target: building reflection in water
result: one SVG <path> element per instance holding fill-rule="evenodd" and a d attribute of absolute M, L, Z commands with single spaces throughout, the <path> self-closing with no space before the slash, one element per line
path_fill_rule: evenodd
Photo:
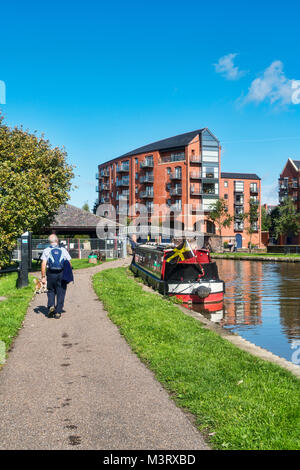
<path fill-rule="evenodd" d="M 205 307 L 201 306 L 193 306 L 193 310 L 200 312 L 212 321 L 232 330 L 254 343 L 290 360 L 292 352 L 291 343 L 295 340 L 300 340 L 300 264 L 296 263 L 266 262 L 223 260 L 217 260 L 220 278 L 225 281 L 226 289 L 224 304 L 212 304 Z"/>

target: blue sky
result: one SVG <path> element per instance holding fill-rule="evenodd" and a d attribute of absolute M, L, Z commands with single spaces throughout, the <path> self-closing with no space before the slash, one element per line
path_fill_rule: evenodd
<path fill-rule="evenodd" d="M 222 141 L 222 171 L 257 172 L 263 179 L 263 202 L 277 202 L 277 178 L 288 157 L 300 159 L 300 136 L 299 129 L 300 107 L 291 90 L 292 80 L 300 80 L 299 45 L 299 20 L 300 6 L 298 1 L 275 2 L 263 1 L 158 1 L 62 1 L 40 2 L 27 0 L 2 3 L 0 11 L 1 32 L 0 79 L 6 84 L 6 103 L 0 106 L 9 125 L 20 125 L 45 134 L 54 145 L 65 146 L 71 163 L 76 165 L 76 188 L 71 195 L 71 203 L 81 207 L 86 200 L 92 206 L 95 200 L 95 174 L 99 163 L 147 143 L 163 138 L 207 126 Z"/>

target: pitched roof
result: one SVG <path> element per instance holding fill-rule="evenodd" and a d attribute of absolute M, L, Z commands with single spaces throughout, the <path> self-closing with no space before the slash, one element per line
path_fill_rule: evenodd
<path fill-rule="evenodd" d="M 298 160 L 292 160 L 295 165 L 296 166 L 299 171 L 300 169 L 300 161 Z"/>
<path fill-rule="evenodd" d="M 135 149 L 129 152 L 101 164 L 100 165 L 104 165 L 122 158 L 140 154 L 142 153 L 146 153 L 158 150 L 165 150 L 172 149 L 181 148 L 189 144 L 192 139 L 206 130 L 219 142 L 217 138 L 206 128 L 202 128 L 197 130 L 167 138 L 162 140 L 157 141 Z"/>
<path fill-rule="evenodd" d="M 258 175 L 254 174 L 246 173 L 242 173 L 222 172 L 221 174 L 221 178 L 236 179 L 246 179 L 255 180 L 259 180 L 261 179 Z"/>
<path fill-rule="evenodd" d="M 49 228 L 80 228 L 95 229 L 97 225 L 100 221 L 104 219 L 107 223 L 108 226 L 114 226 L 119 225 L 118 223 L 102 217 L 93 214 L 89 212 L 69 204 L 65 204 L 60 206 L 57 214 L 53 222 L 51 223 Z"/>

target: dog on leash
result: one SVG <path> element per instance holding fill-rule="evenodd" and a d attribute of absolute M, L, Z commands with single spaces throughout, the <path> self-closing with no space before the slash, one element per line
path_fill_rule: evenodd
<path fill-rule="evenodd" d="M 37 294 L 46 293 L 47 291 L 46 284 L 44 284 L 40 281 L 42 280 L 34 279 L 35 287 L 35 293 Z"/>

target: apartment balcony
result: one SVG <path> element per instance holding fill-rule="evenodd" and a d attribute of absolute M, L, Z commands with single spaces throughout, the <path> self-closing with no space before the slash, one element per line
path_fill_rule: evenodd
<path fill-rule="evenodd" d="M 190 196 L 195 196 L 200 197 L 202 194 L 202 190 L 200 189 L 192 189 L 191 187 L 190 192 Z"/>
<path fill-rule="evenodd" d="M 173 196 L 181 196 L 182 194 L 182 188 L 171 188 L 170 191 L 170 195 Z"/>
<path fill-rule="evenodd" d="M 128 200 L 129 198 L 129 194 L 119 194 L 121 195 L 117 195 L 116 199 L 119 200 L 123 200 L 121 201 L 125 200 Z"/>
<path fill-rule="evenodd" d="M 100 187 L 100 191 L 108 191 L 110 190 L 110 186 L 107 184 L 101 184 Z"/>
<path fill-rule="evenodd" d="M 242 223 L 235 223 L 234 226 L 234 231 L 237 232 L 243 232 L 244 228 L 244 224 Z"/>
<path fill-rule="evenodd" d="M 203 198 L 209 198 L 207 199 L 214 198 L 219 198 L 219 193 L 216 191 L 210 191 L 202 190 L 202 193 L 201 194 Z"/>
<path fill-rule="evenodd" d="M 175 172 L 177 171 L 173 172 L 170 175 L 170 179 L 173 180 L 180 180 L 182 179 L 182 175 L 181 172 Z"/>
<path fill-rule="evenodd" d="M 119 187 L 129 187 L 129 179 L 121 179 L 120 181 L 119 179 L 116 183 L 116 186 Z"/>
<path fill-rule="evenodd" d="M 116 171 L 118 172 L 116 173 L 122 173 L 120 172 L 127 173 L 129 172 L 129 165 L 121 164 L 120 163 L 117 167 Z"/>
<path fill-rule="evenodd" d="M 110 202 L 110 198 L 108 196 L 104 196 L 100 198 L 100 202 L 101 204 L 108 203 Z"/>
<path fill-rule="evenodd" d="M 191 155 L 190 158 L 190 163 L 195 164 L 200 164 L 201 162 L 201 156 L 199 155 Z"/>
<path fill-rule="evenodd" d="M 104 170 L 103 168 L 100 172 L 100 177 L 107 177 L 111 176 L 109 174 L 109 170 Z"/>
<path fill-rule="evenodd" d="M 244 199 L 240 200 L 236 198 L 234 200 L 234 205 L 237 206 L 243 206 L 244 204 Z"/>
<path fill-rule="evenodd" d="M 141 184 L 146 183 L 152 184 L 154 181 L 154 176 L 152 175 L 144 175 L 146 176 L 141 176 L 139 181 L 140 181 Z"/>
<path fill-rule="evenodd" d="M 154 193 L 151 191 L 152 192 L 148 191 L 143 191 L 141 192 L 140 193 L 140 198 L 152 198 L 154 197 Z"/>
<path fill-rule="evenodd" d="M 153 168 L 154 166 L 154 162 L 150 160 L 144 160 L 144 161 L 140 163 L 140 168 L 144 169 L 147 168 Z"/>
<path fill-rule="evenodd" d="M 259 205 L 259 200 L 256 198 L 251 198 L 250 196 L 250 204 L 255 205 Z"/>
<path fill-rule="evenodd" d="M 258 189 L 257 188 L 255 189 L 256 188 L 251 188 L 251 185 L 250 187 L 250 194 L 254 195 L 258 195 Z"/>
<path fill-rule="evenodd" d="M 202 178 L 202 176 L 200 172 L 191 172 L 190 175 L 190 179 L 193 180 L 193 179 L 196 180 L 201 180 Z"/>

